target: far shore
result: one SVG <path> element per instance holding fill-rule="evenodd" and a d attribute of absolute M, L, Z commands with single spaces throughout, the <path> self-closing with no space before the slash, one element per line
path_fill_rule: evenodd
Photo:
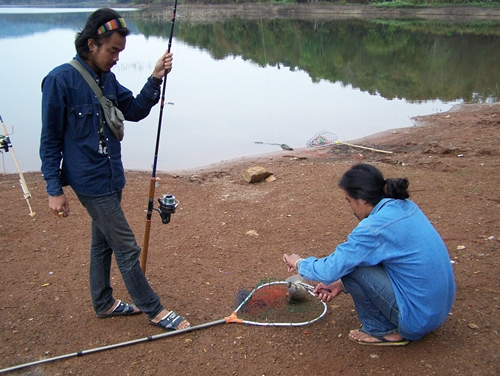
<path fill-rule="evenodd" d="M 384 7 L 369 5 L 342 5 L 329 3 L 287 4 L 238 4 L 201 5 L 195 4 L 183 4 L 178 6 L 178 11 L 182 12 L 182 16 L 187 20 L 192 17 L 198 18 L 203 13 L 213 19 L 217 20 L 217 15 L 225 17 L 237 16 L 246 19 L 261 19 L 284 18 L 322 21 L 353 18 L 366 19 L 395 18 L 411 18 L 448 21 L 500 20 L 500 7 L 454 6 L 411 8 Z M 172 8 L 163 5 L 153 4 L 151 5 L 135 6 L 136 8 L 156 10 L 164 9 L 166 15 L 171 15 Z"/>

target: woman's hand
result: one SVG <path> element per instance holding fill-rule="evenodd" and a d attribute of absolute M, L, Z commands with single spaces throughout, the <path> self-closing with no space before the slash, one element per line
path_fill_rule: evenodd
<path fill-rule="evenodd" d="M 285 254 L 284 253 L 283 260 L 288 268 L 288 272 L 291 272 L 298 271 L 298 262 L 303 259 L 303 258 L 296 254 L 289 255 Z"/>
<path fill-rule="evenodd" d="M 340 279 L 328 285 L 320 283 L 316 286 L 313 292 L 318 298 L 324 302 L 328 302 L 345 290 L 344 289 Z"/>

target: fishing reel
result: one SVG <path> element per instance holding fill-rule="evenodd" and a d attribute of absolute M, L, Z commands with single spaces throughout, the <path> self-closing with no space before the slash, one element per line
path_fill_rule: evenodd
<path fill-rule="evenodd" d="M 177 199 L 171 194 L 166 194 L 161 198 L 157 198 L 160 206 L 159 208 L 153 208 L 159 212 L 162 219 L 162 224 L 168 224 L 170 221 L 171 215 L 174 214 L 177 207 L 179 203 Z"/>
<path fill-rule="evenodd" d="M 9 137 L 4 135 L 0 135 L 0 153 L 7 152 L 8 152 L 10 147 L 12 147 L 12 145 Z"/>

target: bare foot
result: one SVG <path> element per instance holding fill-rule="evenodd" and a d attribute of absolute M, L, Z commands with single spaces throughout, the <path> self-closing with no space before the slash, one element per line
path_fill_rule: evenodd
<path fill-rule="evenodd" d="M 178 325 L 177 330 L 179 330 L 188 328 L 192 325 L 186 320 L 184 320 Z"/>
<path fill-rule="evenodd" d="M 151 320 L 151 322 L 157 324 L 162 320 L 168 315 L 170 311 L 163 309 L 156 317 Z M 179 330 L 188 328 L 192 325 L 185 319 L 179 323 L 176 329 Z"/>
<path fill-rule="evenodd" d="M 381 343 L 400 342 L 405 340 L 399 333 L 392 333 L 387 335 L 383 337 L 387 342 L 382 341 L 361 331 L 357 329 L 355 330 L 351 330 L 349 334 L 349 338 L 354 341 L 364 343 Z"/>

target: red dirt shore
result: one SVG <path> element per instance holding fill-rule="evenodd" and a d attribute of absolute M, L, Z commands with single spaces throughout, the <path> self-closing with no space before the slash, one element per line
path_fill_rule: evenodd
<path fill-rule="evenodd" d="M 249 157 L 192 171 L 158 174 L 162 182 L 156 194 L 173 193 L 181 203 L 170 224 L 164 226 L 155 212 L 151 230 L 147 275 L 164 304 L 198 325 L 222 319 L 232 312 L 237 291 L 252 287 L 263 279 L 288 277 L 282 258 L 283 253 L 323 256 L 332 252 L 357 223 L 337 186 L 338 178 L 355 162 L 375 163 L 387 177 L 408 177 L 412 199 L 422 208 L 445 240 L 453 265 L 458 288 L 454 306 L 444 325 L 420 340 L 401 348 L 380 348 L 360 346 L 348 340 L 348 331 L 359 326 L 350 296 L 342 295 L 330 303 L 326 318 L 304 328 L 270 328 L 233 324 L 218 325 L 152 341 L 54 361 L 10 373 L 21 375 L 94 375 L 98 374 L 149 375 L 337 375 L 500 375 L 500 244 L 500 103 L 476 105 L 461 105 L 447 112 L 413 119 L 419 126 L 390 131 L 356 142 L 362 145 L 395 152 L 391 156 L 342 145 L 279 152 L 272 155 Z M 61 220 L 49 212 L 42 174 L 30 173 L 24 175 L 33 197 L 30 201 L 37 216 L 31 218 L 15 173 L 1 177 L 0 268 L 0 369 L 160 334 L 161 330 L 148 324 L 145 315 L 98 320 L 91 307 L 88 284 L 90 218 L 69 188 L 71 215 Z M 122 205 L 141 245 L 143 239 L 150 173 L 146 171 L 129 171 Z M 245 169 L 259 164 L 275 174 L 275 182 L 247 184 L 241 175 Z M 130 301 L 119 274 L 113 266 L 113 283 L 116 298 Z"/>

